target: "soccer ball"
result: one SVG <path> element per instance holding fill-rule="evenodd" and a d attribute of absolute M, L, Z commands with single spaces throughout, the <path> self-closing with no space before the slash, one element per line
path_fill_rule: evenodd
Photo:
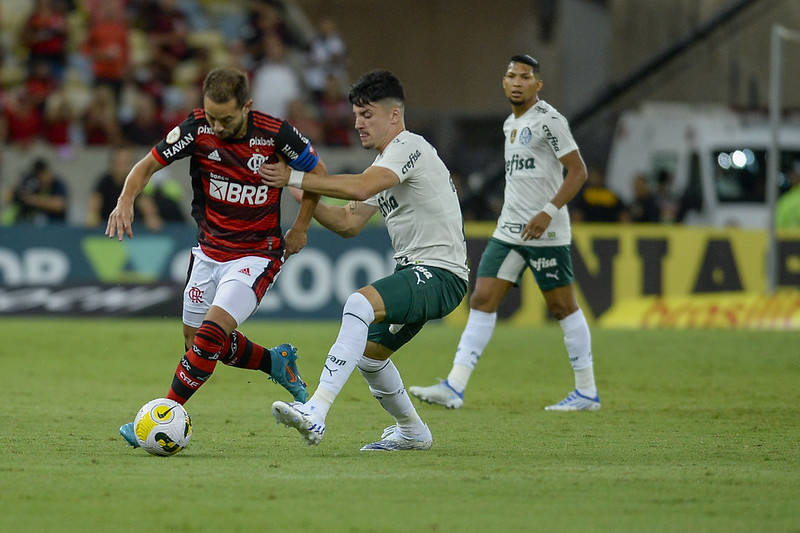
<path fill-rule="evenodd" d="M 181 404 L 170 399 L 164 398 L 158 398 L 146 403 L 138 412 L 134 421 L 134 431 L 138 445 L 151 454 L 165 456 L 173 455 L 179 452 L 189 443 L 192 432 L 192 426 L 190 416 Z"/>

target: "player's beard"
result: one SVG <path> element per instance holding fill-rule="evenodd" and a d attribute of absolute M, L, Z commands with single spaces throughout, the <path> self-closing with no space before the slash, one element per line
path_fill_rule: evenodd
<path fill-rule="evenodd" d="M 231 129 L 231 133 L 227 133 L 224 131 L 217 136 L 222 140 L 228 142 L 239 138 L 243 136 L 246 129 L 246 115 L 243 115 L 241 120 L 235 127 Z"/>

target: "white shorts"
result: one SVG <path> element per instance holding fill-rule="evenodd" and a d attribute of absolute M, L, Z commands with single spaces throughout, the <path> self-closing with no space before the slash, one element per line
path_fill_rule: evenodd
<path fill-rule="evenodd" d="M 183 296 L 183 323 L 191 327 L 199 328 L 212 304 L 220 307 L 232 316 L 239 326 L 256 311 L 264 295 L 274 282 L 281 268 L 280 261 L 254 256 L 249 256 L 226 262 L 219 262 L 210 258 L 198 247 L 193 247 L 188 277 Z"/>

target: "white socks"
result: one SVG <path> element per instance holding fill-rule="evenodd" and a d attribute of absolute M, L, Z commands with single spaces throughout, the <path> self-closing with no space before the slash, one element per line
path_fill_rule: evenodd
<path fill-rule="evenodd" d="M 468 321 L 460 339 L 454 361 L 453 367 L 447 379 L 452 388 L 460 393 L 466 388 L 469 378 L 486 346 L 491 338 L 497 319 L 497 313 L 488 313 L 474 309 L 470 309 Z"/>
<path fill-rule="evenodd" d="M 457 393 L 463 393 L 470 377 L 483 351 L 491 338 L 496 324 L 497 314 L 471 309 L 467 324 L 462 334 L 454 360 L 453 366 L 447 378 L 449 384 Z M 564 334 L 564 341 L 571 366 L 574 370 L 576 388 L 581 394 L 593 398 L 598 394 L 594 378 L 590 331 L 582 310 L 578 310 L 558 322 Z"/>
<path fill-rule="evenodd" d="M 377 360 L 362 356 L 358 363 L 359 370 L 367 382 L 373 395 L 387 412 L 393 417 L 404 434 L 411 436 L 424 432 L 424 425 L 405 390 L 400 373 L 391 360 Z"/>
<path fill-rule="evenodd" d="M 374 319 L 374 311 L 369 301 L 361 293 L 355 292 L 349 296 L 344 306 L 341 325 L 337 338 L 330 350 L 320 377 L 318 388 L 306 404 L 319 420 L 324 420 L 332 403 L 347 381 L 363 355 L 366 345 L 369 326 Z"/>
<path fill-rule="evenodd" d="M 576 388 L 581 394 L 591 398 L 597 397 L 597 390 L 594 378 L 591 348 L 591 336 L 586 320 L 580 308 L 575 312 L 558 322 L 564 333 L 564 340 L 570 363 L 574 371 Z"/>

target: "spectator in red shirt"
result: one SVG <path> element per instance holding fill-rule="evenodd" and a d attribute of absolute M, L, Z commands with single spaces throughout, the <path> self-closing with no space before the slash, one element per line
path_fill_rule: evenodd
<path fill-rule="evenodd" d="M 341 87 L 339 78 L 330 74 L 327 78 L 325 89 L 319 101 L 319 106 L 324 132 L 324 144 L 330 146 L 351 147 L 353 130 L 352 123 L 352 107 Z"/>
<path fill-rule="evenodd" d="M 24 84 L 24 90 L 26 98 L 30 100 L 37 109 L 43 110 L 46 99 L 58 88 L 58 81 L 52 73 L 51 65 L 43 59 L 38 59 L 32 64 L 30 73 Z"/>
<path fill-rule="evenodd" d="M 97 4 L 97 12 L 91 21 L 86 40 L 83 45 L 83 50 L 91 61 L 95 84 L 111 86 L 117 101 L 119 100 L 130 58 L 128 25 L 123 8 L 118 2 L 108 1 Z"/>
<path fill-rule="evenodd" d="M 171 83 L 174 70 L 180 62 L 191 58 L 194 52 L 188 42 L 191 28 L 188 16 L 181 9 L 176 0 L 147 0 L 140 4 L 138 15 L 139 24 L 146 33 L 153 49 L 150 65 L 152 69 L 152 76 L 159 82 L 166 84 Z"/>
<path fill-rule="evenodd" d="M 38 61 L 42 60 L 48 63 L 54 76 L 59 80 L 63 77 L 67 59 L 67 46 L 69 34 L 69 29 L 65 11 L 65 7 L 63 0 L 37 0 L 33 11 L 26 21 L 22 28 L 21 37 L 22 44 L 26 47 L 29 53 L 28 62 L 30 70 Z"/>
<path fill-rule="evenodd" d="M 57 90 L 49 95 L 45 102 L 43 113 L 43 129 L 42 134 L 46 142 L 64 150 L 68 149 L 70 144 L 70 128 L 75 117 L 74 111 L 65 91 L 63 90 Z"/>
<path fill-rule="evenodd" d="M 6 143 L 26 146 L 30 144 L 38 138 L 43 126 L 43 118 L 41 109 L 37 108 L 33 101 L 22 94 L 16 93 L 8 93 L 3 105 L 6 131 Z"/>

